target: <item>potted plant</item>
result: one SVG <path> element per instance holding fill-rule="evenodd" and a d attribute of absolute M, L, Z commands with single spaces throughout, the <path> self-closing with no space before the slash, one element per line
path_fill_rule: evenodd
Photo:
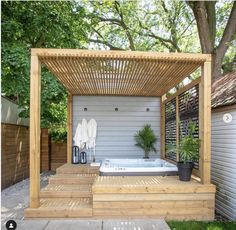
<path fill-rule="evenodd" d="M 179 175 L 179 179 L 182 181 L 190 181 L 192 170 L 194 166 L 194 161 L 198 159 L 199 155 L 200 139 L 194 137 L 194 133 L 196 129 L 196 125 L 194 122 L 190 122 L 188 126 L 188 133 L 186 136 L 182 137 L 180 141 L 178 146 L 168 145 L 167 150 L 167 152 L 172 152 L 177 150 L 179 152 L 180 160 L 177 164 Z"/>
<path fill-rule="evenodd" d="M 152 150 L 153 151 L 156 153 L 157 151 L 154 145 L 157 141 L 157 138 L 152 130 L 150 125 L 146 124 L 140 131 L 139 130 L 135 136 L 136 145 L 135 143 L 135 145 L 143 149 L 144 151 L 144 158 L 149 158 L 149 154 Z"/>

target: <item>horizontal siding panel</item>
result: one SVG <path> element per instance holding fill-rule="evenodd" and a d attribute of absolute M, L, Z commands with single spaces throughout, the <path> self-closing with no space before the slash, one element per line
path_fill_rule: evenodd
<path fill-rule="evenodd" d="M 229 205 L 230 204 L 225 204 L 224 200 L 223 202 L 219 200 L 216 204 L 216 208 L 221 215 L 225 216 L 229 219 L 231 220 L 235 220 L 236 219 L 236 215 L 234 214 L 234 210 L 231 209 Z"/>
<path fill-rule="evenodd" d="M 81 122 L 83 118 L 89 119 L 94 118 L 97 122 L 98 126 L 97 130 L 96 149 L 96 159 L 101 160 L 105 158 L 138 158 L 143 157 L 143 151 L 139 148 L 135 146 L 135 142 L 134 135 L 146 124 L 150 124 L 159 140 L 155 147 L 159 150 L 160 148 L 160 98 L 156 97 L 120 97 L 98 96 L 73 96 L 73 136 L 74 136 L 78 122 Z M 150 111 L 145 111 L 148 107 Z M 152 153 L 155 157 L 159 156 Z M 83 110 L 87 107 L 87 111 Z M 118 111 L 114 110 L 118 107 Z"/>
<path fill-rule="evenodd" d="M 124 112 L 119 110 L 119 111 L 116 112 L 118 118 L 119 117 L 124 117 L 131 116 L 135 118 L 136 117 L 146 117 L 148 114 L 148 117 L 160 117 L 160 111 L 152 111 L 146 112 L 148 111 L 136 112 L 138 111 L 130 112 Z M 84 112 L 86 111 L 81 111 L 75 110 L 74 113 L 80 113 L 81 116 L 93 117 L 95 116 L 99 118 L 102 117 L 108 118 L 115 115 L 113 111 L 106 111 L 106 115 L 105 113 L 104 115 L 102 111 L 96 112 L 90 111 Z"/>
<path fill-rule="evenodd" d="M 212 155 L 211 169 L 212 177 L 212 183 L 216 184 L 217 188 L 216 199 L 216 210 L 223 215 L 232 220 L 236 220 L 236 110 L 229 110 L 231 111 L 219 112 L 214 112 L 213 110 L 212 117 L 212 149 L 211 147 Z M 226 124 L 223 120 L 223 115 L 226 113 L 231 113 L 233 119 L 231 123 Z"/>
<path fill-rule="evenodd" d="M 212 146 L 214 146 L 216 148 L 227 148 L 234 149 L 235 151 L 236 147 L 233 143 L 233 146 L 230 140 L 228 142 L 227 138 L 224 142 L 224 143 L 214 140 L 212 142 Z M 228 143 L 225 143 L 226 142 Z"/>
<path fill-rule="evenodd" d="M 227 172 L 222 173 L 222 170 L 219 170 L 215 168 L 213 168 L 212 171 L 212 177 L 215 177 L 215 179 L 214 179 L 216 183 L 222 183 L 223 180 L 225 184 L 226 183 L 229 183 L 229 187 L 233 187 L 231 188 L 234 189 L 236 188 L 235 182 L 235 178 L 231 178 L 229 173 L 228 175 Z"/>

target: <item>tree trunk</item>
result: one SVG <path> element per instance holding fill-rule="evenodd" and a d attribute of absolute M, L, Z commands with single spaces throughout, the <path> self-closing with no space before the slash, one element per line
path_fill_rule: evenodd
<path fill-rule="evenodd" d="M 215 47 L 215 40 L 216 26 L 215 19 L 216 21 L 215 10 L 215 2 L 199 1 L 192 1 L 194 2 L 189 1 L 188 3 L 192 10 L 197 23 L 199 37 L 201 45 L 202 53 L 212 54 L 212 77 L 219 77 L 221 74 L 221 70 L 223 61 L 225 54 L 228 49 L 228 43 L 232 41 L 236 32 L 236 2 L 233 3 L 233 6 L 226 26 L 222 37 L 218 46 L 219 47 Z"/>

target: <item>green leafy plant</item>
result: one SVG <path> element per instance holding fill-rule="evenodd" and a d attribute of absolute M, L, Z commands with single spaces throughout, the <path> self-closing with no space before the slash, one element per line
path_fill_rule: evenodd
<path fill-rule="evenodd" d="M 199 155 L 200 141 L 200 139 L 194 137 L 194 133 L 196 130 L 196 123 L 191 121 L 188 126 L 188 134 L 181 138 L 181 139 L 178 146 L 171 144 L 167 145 L 167 149 L 166 151 L 170 153 L 170 152 L 174 152 L 178 151 L 180 156 L 180 160 L 184 162 L 184 163 L 191 162 L 192 162 L 198 159 Z"/>
<path fill-rule="evenodd" d="M 157 138 L 152 130 L 150 125 L 146 124 L 141 130 L 137 132 L 138 133 L 134 136 L 135 138 L 136 143 L 135 145 L 143 149 L 145 154 L 145 158 L 148 158 L 151 151 L 154 151 L 156 153 L 157 151 L 154 145 L 157 141 Z"/>

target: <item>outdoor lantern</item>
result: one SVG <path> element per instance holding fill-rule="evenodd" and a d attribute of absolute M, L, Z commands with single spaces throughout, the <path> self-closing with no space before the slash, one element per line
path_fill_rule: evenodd
<path fill-rule="evenodd" d="M 87 162 L 87 156 L 86 152 L 81 152 L 80 155 L 80 163 L 82 164 L 86 164 Z"/>
<path fill-rule="evenodd" d="M 72 149 L 72 164 L 78 164 L 79 162 L 79 147 L 77 146 L 73 146 Z"/>

